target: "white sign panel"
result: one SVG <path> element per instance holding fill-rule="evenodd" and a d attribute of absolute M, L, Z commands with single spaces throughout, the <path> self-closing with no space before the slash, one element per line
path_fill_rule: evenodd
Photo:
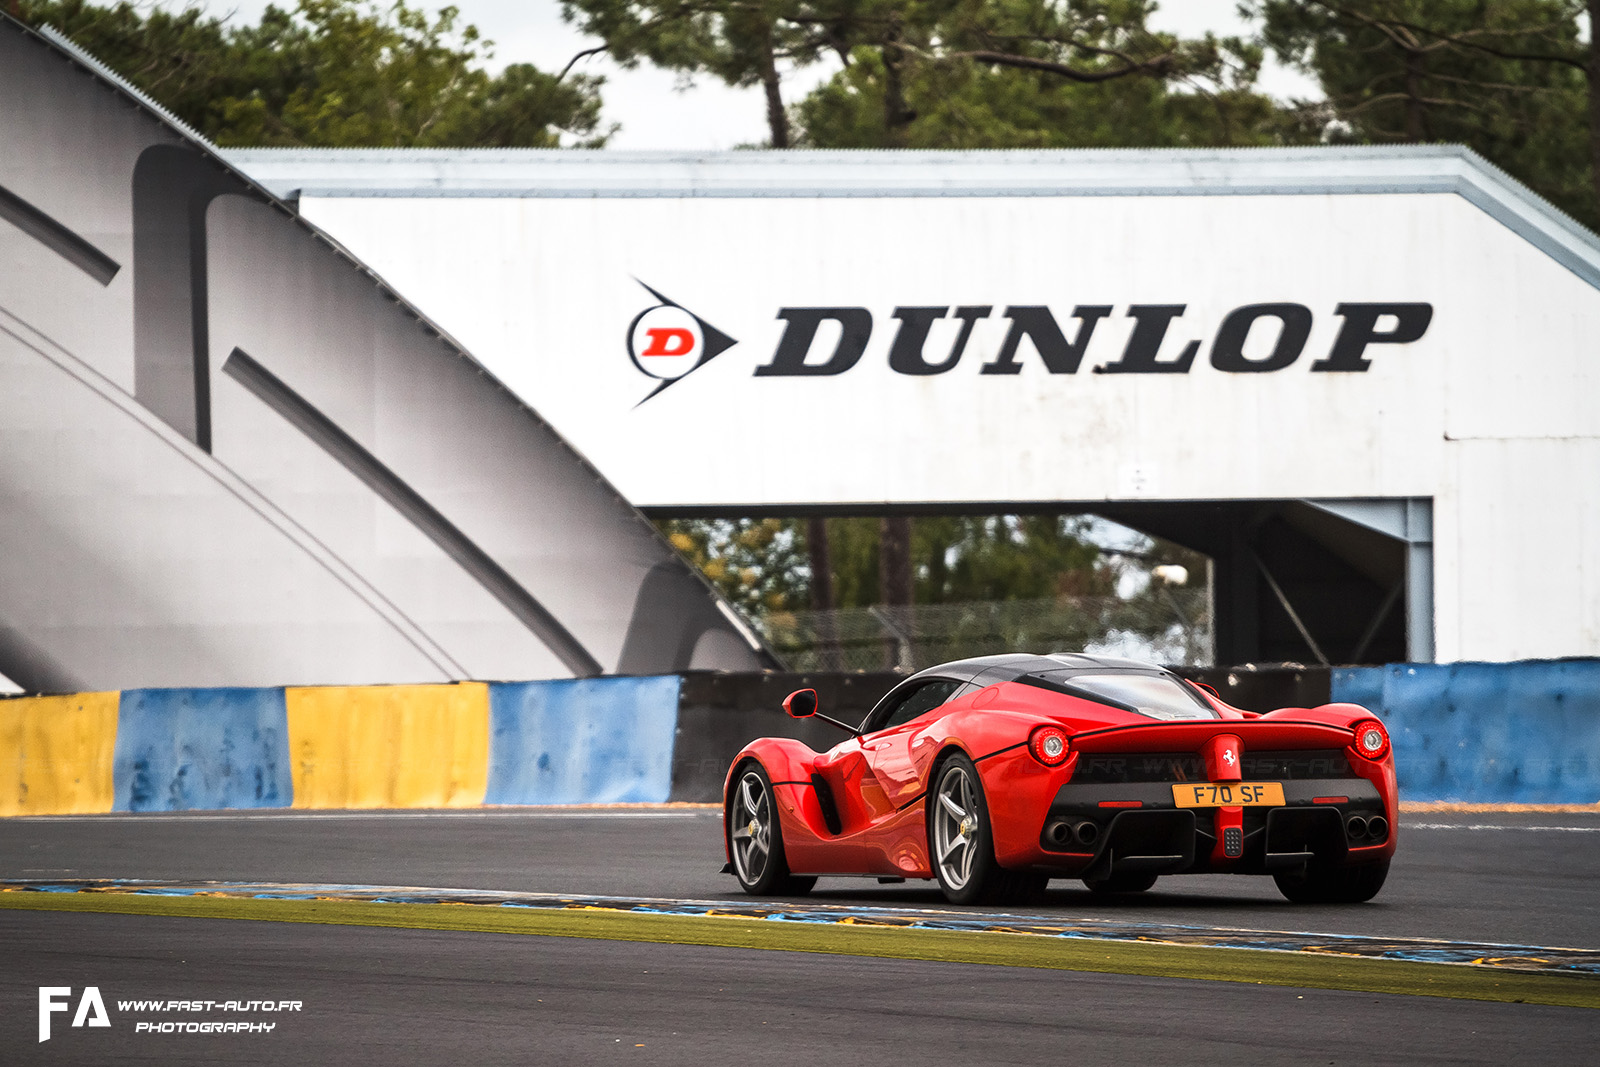
<path fill-rule="evenodd" d="M 325 199 L 302 208 L 413 298 L 592 459 L 636 503 L 646 506 L 1340 496 L 1408 496 L 1434 493 L 1451 378 L 1463 375 L 1493 393 L 1493 356 L 1526 344 L 1527 318 L 1489 315 L 1510 275 L 1582 291 L 1592 309 L 1594 292 L 1459 196 L 888 199 Z"/>
<path fill-rule="evenodd" d="M 301 191 L 301 209 L 424 310 L 579 448 L 636 505 L 785 512 L 795 506 L 964 505 L 1001 510 L 1009 503 L 1420 498 L 1432 500 L 1436 646 L 1441 659 L 1600 654 L 1600 539 L 1593 539 L 1600 453 L 1600 374 L 1591 339 L 1600 335 L 1600 242 L 1460 148 L 1226 153 L 731 153 L 703 158 L 602 153 L 241 153 L 241 166 L 282 192 Z"/>

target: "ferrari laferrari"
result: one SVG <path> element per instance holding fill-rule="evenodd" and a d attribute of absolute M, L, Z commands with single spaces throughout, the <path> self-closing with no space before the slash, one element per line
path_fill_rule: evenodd
<path fill-rule="evenodd" d="M 1141 893 L 1163 876 L 1208 873 L 1270 875 L 1288 900 L 1305 903 L 1355 903 L 1372 899 L 1385 881 L 1396 846 L 1397 791 L 1390 739 L 1380 719 L 1359 705 L 1342 703 L 1258 713 L 1229 706 L 1210 688 L 1148 663 L 1085 654 L 1012 654 L 960 660 L 916 673 L 890 690 L 858 726 L 823 714 L 815 690 L 793 692 L 783 703 L 789 716 L 827 721 L 849 736 L 823 753 L 791 738 L 767 737 L 747 745 L 732 762 L 724 791 L 725 870 L 753 895 L 803 895 L 822 876 L 874 876 L 885 882 L 933 878 L 952 904 L 1011 902 L 1039 897 L 1051 878 L 1081 879 L 1093 893 Z"/>

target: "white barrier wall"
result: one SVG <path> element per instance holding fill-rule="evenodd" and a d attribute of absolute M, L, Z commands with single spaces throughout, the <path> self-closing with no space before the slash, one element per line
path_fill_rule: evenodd
<path fill-rule="evenodd" d="M 1600 332 L 1600 252 L 1594 239 L 1463 149 L 1216 153 L 742 153 L 694 158 L 604 153 L 235 153 L 234 159 L 362 257 L 487 364 L 641 507 L 778 509 L 795 505 L 1080 503 L 1173 500 L 1432 498 L 1436 656 L 1445 660 L 1600 654 L 1600 488 L 1600 378 L 1588 340 Z"/>

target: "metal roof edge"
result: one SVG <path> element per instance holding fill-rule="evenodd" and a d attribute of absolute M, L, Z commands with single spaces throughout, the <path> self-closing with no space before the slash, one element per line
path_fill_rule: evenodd
<path fill-rule="evenodd" d="M 627 151 L 571 149 L 233 149 L 219 151 L 222 157 L 280 196 L 339 198 L 768 198 L 1361 195 L 1458 194 L 1591 285 L 1600 289 L 1600 238 L 1470 149 L 1457 145 L 1200 149 L 1112 149 Z"/>
<path fill-rule="evenodd" d="M 118 73 L 52 25 L 43 25 L 33 32 L 95 73 L 162 119 L 169 126 L 191 141 L 213 154 L 218 150 L 212 142 Z"/>

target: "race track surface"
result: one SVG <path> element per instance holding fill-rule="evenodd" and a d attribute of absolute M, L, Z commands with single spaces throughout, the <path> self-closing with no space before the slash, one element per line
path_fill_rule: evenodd
<path fill-rule="evenodd" d="M 132 879 L 339 883 L 697 899 L 744 899 L 732 877 L 718 873 L 724 861 L 716 811 L 667 807 L 651 811 L 612 809 L 413 813 L 253 813 L 66 817 L 0 820 L 0 879 Z M 1398 855 L 1385 888 L 1372 903 L 1353 907 L 1291 905 L 1267 878 L 1222 875 L 1163 878 L 1151 892 L 1118 900 L 1095 899 L 1076 881 L 1052 881 L 1046 908 L 1079 916 L 1264 929 L 1600 948 L 1600 814 L 1519 813 L 1402 816 Z M 945 906 L 932 882 L 881 886 L 871 879 L 824 879 L 806 900 L 918 907 Z"/>
<path fill-rule="evenodd" d="M 6 1063 L 663 1063 L 835 1062 L 858 1058 L 969 1063 L 1424 1063 L 1589 1062 L 1600 1045 L 1600 1010 L 960 963 L 563 937 L 0 909 L 0 1043 Z M 718 816 L 699 809 L 441 813 L 298 813 L 14 819 L 0 822 L 0 880 L 135 879 L 346 883 L 748 902 L 721 867 Z M 1400 852 L 1387 888 L 1372 904 L 1350 907 L 1290 906 L 1266 879 L 1221 876 L 1165 879 L 1152 892 L 1114 902 L 1091 898 L 1076 882 L 1054 882 L 1045 904 L 1026 909 L 1053 922 L 1099 921 L 1474 941 L 1600 949 L 1600 918 L 1592 890 L 1600 876 L 1600 815 L 1427 813 L 1402 821 Z M 299 999 L 302 1011 L 275 1016 L 271 1033 L 134 1033 L 139 1014 L 110 1004 L 111 1028 L 70 1027 L 70 1012 L 55 1015 L 51 1042 L 37 1042 L 37 987 L 96 985 L 109 1002 L 138 998 Z M 823 880 L 810 903 L 943 910 L 942 897 L 922 885 Z"/>
<path fill-rule="evenodd" d="M 0 937 L 9 957 L 0 975 L 0 1041 L 8 1063 L 386 1065 L 611 1064 L 692 1065 L 904 1063 L 913 1064 L 1575 1064 L 1591 1062 L 1600 1011 L 957 964 L 535 937 L 100 915 L 0 912 Z M 302 1012 L 279 1017 L 272 1033 L 242 1035 L 139 1035 L 128 1030 L 123 1013 L 110 1030 L 71 1029 L 58 1014 L 51 1042 L 36 1043 L 33 984 L 40 973 L 74 988 L 94 981 L 122 996 L 259 997 L 303 1001 Z"/>

